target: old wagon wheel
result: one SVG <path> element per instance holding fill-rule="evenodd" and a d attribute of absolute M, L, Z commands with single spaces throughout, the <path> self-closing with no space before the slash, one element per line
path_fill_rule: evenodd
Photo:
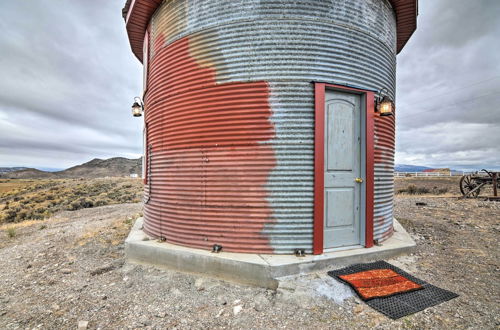
<path fill-rule="evenodd" d="M 472 197 L 476 197 L 480 194 L 480 189 L 473 190 L 479 186 L 479 183 L 470 175 L 465 175 L 461 177 L 460 182 L 460 189 L 461 193 L 465 196 L 470 192 L 471 192 L 468 196 Z"/>

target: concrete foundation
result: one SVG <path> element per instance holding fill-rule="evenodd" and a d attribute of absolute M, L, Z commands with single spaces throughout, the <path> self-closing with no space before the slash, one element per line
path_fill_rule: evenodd
<path fill-rule="evenodd" d="M 308 255 L 304 257 L 297 257 L 293 255 L 271 255 L 234 253 L 222 252 L 218 253 L 175 245 L 168 243 L 151 240 L 142 232 L 143 219 L 139 217 L 125 242 L 125 251 L 128 262 L 153 265 L 183 272 L 193 273 L 239 283 L 275 289 L 278 285 L 278 281 L 280 277 L 318 271 L 323 271 L 353 264 L 390 258 L 410 252 L 416 245 L 410 236 L 398 222 L 394 219 L 394 234 L 381 245 L 367 249 L 362 247 L 346 250 L 339 250 L 325 253 L 321 255 Z"/>

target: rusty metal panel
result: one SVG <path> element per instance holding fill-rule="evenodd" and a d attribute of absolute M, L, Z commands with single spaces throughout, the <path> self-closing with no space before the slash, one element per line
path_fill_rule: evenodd
<path fill-rule="evenodd" d="M 167 45 L 163 41 L 163 35 L 156 33 L 157 39 L 153 41 L 155 53 L 150 62 L 147 98 L 146 120 L 148 124 L 148 140 L 153 149 L 152 166 L 151 197 L 146 205 L 144 230 L 151 235 L 163 237 L 169 242 L 206 249 L 210 249 L 213 244 L 220 244 L 227 251 L 272 253 L 268 238 L 261 234 L 265 224 L 273 222 L 265 188 L 269 172 L 275 163 L 274 151 L 271 146 L 258 143 L 274 138 L 274 129 L 269 119 L 271 112 L 268 100 L 269 91 L 268 84 L 264 81 L 217 84 L 215 78 L 215 68 L 200 66 L 190 54 L 189 38 L 181 38 Z"/>
<path fill-rule="evenodd" d="M 395 84 L 396 23 L 394 14 L 388 2 L 380 0 L 292 1 L 261 0 L 245 1 L 188 1 L 172 0 L 164 2 L 154 15 L 151 23 L 150 64 L 146 109 L 150 141 L 153 145 L 151 198 L 145 210 L 145 231 L 156 236 L 163 236 L 174 243 L 209 249 L 215 243 L 223 245 L 227 251 L 271 253 L 290 253 L 297 248 L 312 252 L 314 153 L 314 94 L 311 80 L 360 86 L 370 89 L 388 88 L 393 96 Z M 394 122 L 386 118 L 377 118 L 375 130 L 375 240 L 388 237 L 392 229 L 392 217 L 394 141 Z"/>

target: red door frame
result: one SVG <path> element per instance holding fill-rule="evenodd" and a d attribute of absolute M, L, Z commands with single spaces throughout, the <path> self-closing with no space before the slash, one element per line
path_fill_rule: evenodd
<path fill-rule="evenodd" d="M 325 89 L 351 92 L 364 96 L 366 112 L 366 131 L 365 135 L 366 139 L 366 160 L 365 187 L 366 194 L 365 199 L 366 203 L 365 220 L 365 248 L 373 247 L 373 226 L 374 192 L 374 119 L 375 115 L 374 100 L 374 92 L 366 90 L 338 85 L 316 82 L 318 83 L 314 83 L 315 89 L 315 154 L 314 177 L 314 214 L 313 237 L 313 254 L 318 255 L 323 253 L 324 197 L 324 160 L 325 100 Z"/>

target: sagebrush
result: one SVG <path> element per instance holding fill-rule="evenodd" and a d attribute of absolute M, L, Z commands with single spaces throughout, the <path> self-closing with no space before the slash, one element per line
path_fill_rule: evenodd
<path fill-rule="evenodd" d="M 10 223 L 28 220 L 39 220 L 47 218 L 56 212 L 63 210 L 73 210 L 113 204 L 139 202 L 142 195 L 142 183 L 140 179 L 118 178 L 108 178 L 104 179 L 69 179 L 39 180 L 1 180 L 0 185 L 8 185 L 13 188 L 0 194 L 0 223 Z"/>

